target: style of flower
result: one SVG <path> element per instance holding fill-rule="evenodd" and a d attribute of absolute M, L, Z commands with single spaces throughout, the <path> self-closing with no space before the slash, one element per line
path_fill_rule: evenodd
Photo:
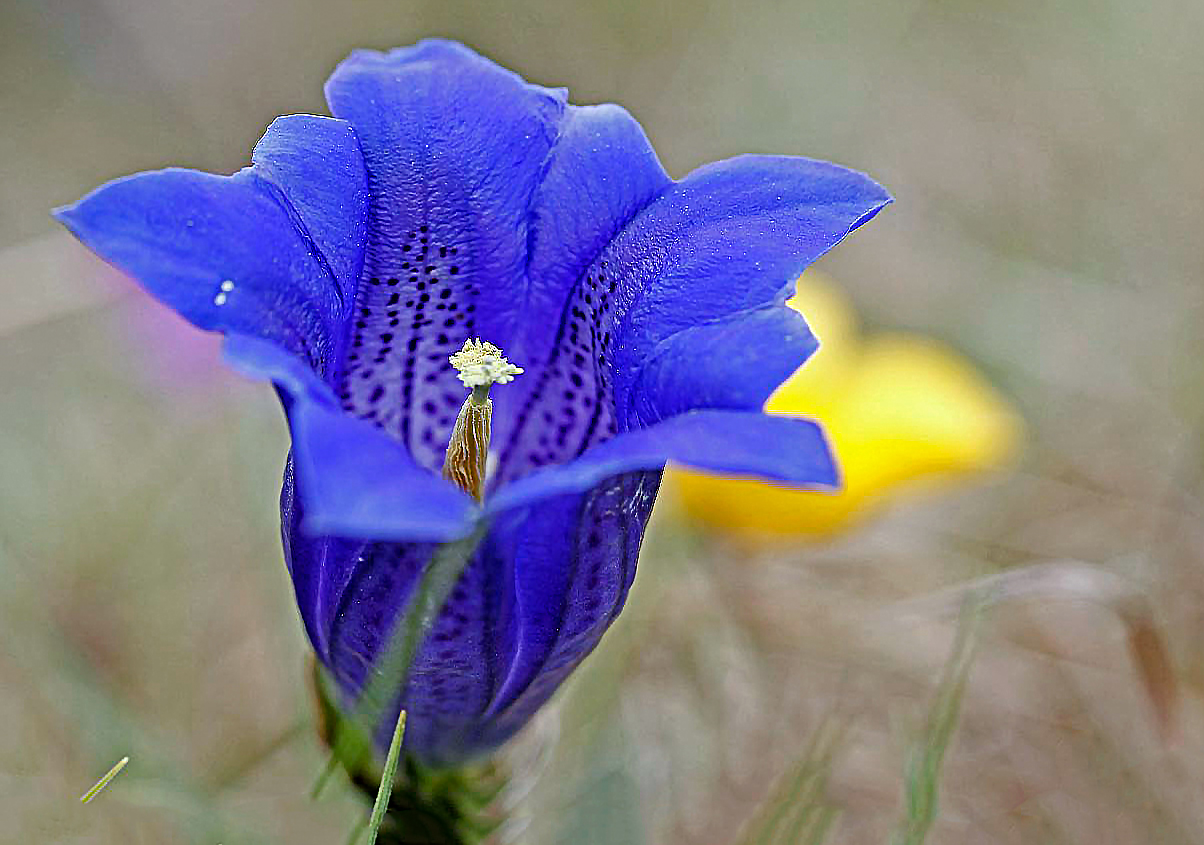
<path fill-rule="evenodd" d="M 699 168 L 678 182 L 667 177 L 638 123 L 617 105 L 569 106 L 565 90 L 533 86 L 455 42 L 427 41 L 388 52 L 356 51 L 337 68 L 325 87 L 333 118 L 299 115 L 277 118 L 255 148 L 251 166 L 229 177 L 173 168 L 115 180 L 57 214 L 79 239 L 197 326 L 224 333 L 226 359 L 242 372 L 274 381 L 288 418 L 293 443 L 281 493 L 284 548 L 302 618 L 317 655 L 351 702 L 366 681 L 419 574 L 441 545 L 488 527 L 422 646 L 396 704 L 408 710 L 405 747 L 419 762 L 447 766 L 487 753 L 516 732 L 595 645 L 623 606 L 665 461 L 797 485 L 833 485 L 837 479 L 824 438 L 814 422 L 763 415 L 763 401 L 817 346 L 801 315 L 783 305 L 797 273 L 888 204 L 889 196 L 867 177 L 831 164 L 793 157 L 744 156 Z M 467 485 L 445 478 L 458 410 L 473 400 L 449 359 L 477 339 L 495 346 L 526 372 L 490 393 L 491 436 L 458 443 L 484 469 L 479 502 Z"/>
<path fill-rule="evenodd" d="M 692 518 L 710 528 L 750 541 L 827 537 L 857 524 L 891 502 L 925 491 L 963 485 L 968 478 L 1002 467 L 1016 454 L 1023 436 L 1023 424 L 1017 412 L 970 362 L 956 351 L 928 337 L 904 332 L 881 332 L 861 338 L 854 309 L 840 288 L 823 276 L 811 270 L 799 280 L 797 293 L 787 303 L 804 315 L 824 344 L 817 354 L 775 391 L 765 406 L 769 413 L 814 417 L 829 433 L 841 476 L 841 489 L 831 494 L 789 489 L 763 482 L 718 478 L 686 469 L 672 470 L 665 483 Z"/>

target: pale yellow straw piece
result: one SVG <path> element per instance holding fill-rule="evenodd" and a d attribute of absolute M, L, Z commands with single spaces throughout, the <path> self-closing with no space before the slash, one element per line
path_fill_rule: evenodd
<path fill-rule="evenodd" d="M 121 772 L 128 763 L 130 758 L 126 755 L 114 765 L 106 774 L 101 777 L 97 783 L 81 796 L 80 801 L 85 804 L 90 802 Z"/>

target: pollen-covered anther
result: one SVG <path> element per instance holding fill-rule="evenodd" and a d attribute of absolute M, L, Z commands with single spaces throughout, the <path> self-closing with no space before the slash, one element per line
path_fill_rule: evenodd
<path fill-rule="evenodd" d="M 478 388 L 484 388 L 486 395 L 490 386 L 494 384 L 505 384 L 513 381 L 514 376 L 522 373 L 523 369 L 512 364 L 504 357 L 501 350 L 493 344 L 476 339 L 467 339 L 460 351 L 450 356 L 449 361 L 458 372 L 458 377 L 464 386 L 474 390 L 474 395 L 478 395 Z"/>
<path fill-rule="evenodd" d="M 447 449 L 442 475 L 478 500 L 482 501 L 486 472 L 486 465 L 491 435 L 492 402 L 488 395 L 492 385 L 509 383 L 524 370 L 508 362 L 498 347 L 478 339 L 467 339 L 460 351 L 450 356 L 449 360 L 463 385 L 472 391 L 462 406 L 456 420 Z"/>

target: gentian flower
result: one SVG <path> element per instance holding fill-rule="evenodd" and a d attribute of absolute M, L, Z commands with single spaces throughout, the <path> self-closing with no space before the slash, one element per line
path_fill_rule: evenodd
<path fill-rule="evenodd" d="M 195 325 L 226 334 L 225 353 L 232 366 L 276 384 L 293 438 L 281 498 L 285 556 L 311 644 L 349 702 L 361 691 L 420 572 L 441 545 L 487 529 L 418 653 L 396 705 L 407 708 L 406 750 L 417 761 L 442 767 L 488 753 L 517 731 L 597 643 L 623 606 L 666 461 L 796 485 L 832 485 L 838 480 L 823 436 L 814 422 L 763 415 L 762 403 L 817 346 L 801 315 L 783 305 L 797 274 L 890 201 L 868 177 L 828 163 L 792 157 L 745 156 L 702 167 L 677 182 L 666 175 L 638 123 L 619 106 L 569 106 L 565 90 L 534 86 L 456 43 L 430 41 L 384 53 L 357 50 L 336 69 L 325 87 L 333 117 L 296 115 L 277 118 L 255 148 L 251 166 L 229 177 L 173 168 L 117 179 L 57 214 L 77 237 Z"/>
<path fill-rule="evenodd" d="M 1002 467 L 1016 455 L 1024 435 L 1021 416 L 975 366 L 957 351 L 924 335 L 907 332 L 861 333 L 854 308 L 838 285 L 811 270 L 798 281 L 797 293 L 786 303 L 807 316 L 808 323 L 824 341 L 822 349 L 773 393 L 766 405 L 768 413 L 815 418 L 828 430 L 842 479 L 840 491 L 824 493 L 791 489 L 765 482 L 719 478 L 688 469 L 671 470 L 665 481 L 688 515 L 705 526 L 748 541 L 829 537 L 860 523 L 887 504 L 922 492 L 957 487 L 968 479 Z"/>

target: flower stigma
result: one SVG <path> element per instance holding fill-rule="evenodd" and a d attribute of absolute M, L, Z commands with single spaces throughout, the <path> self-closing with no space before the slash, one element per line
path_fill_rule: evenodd
<path fill-rule="evenodd" d="M 467 339 L 460 351 L 450 356 L 449 361 L 458 372 L 458 378 L 471 392 L 463 404 L 457 417 L 447 449 L 442 474 L 445 479 L 450 480 L 478 501 L 482 501 L 491 433 L 492 402 L 489 396 L 491 385 L 510 383 L 523 369 L 508 362 L 498 347 L 478 339 Z"/>

